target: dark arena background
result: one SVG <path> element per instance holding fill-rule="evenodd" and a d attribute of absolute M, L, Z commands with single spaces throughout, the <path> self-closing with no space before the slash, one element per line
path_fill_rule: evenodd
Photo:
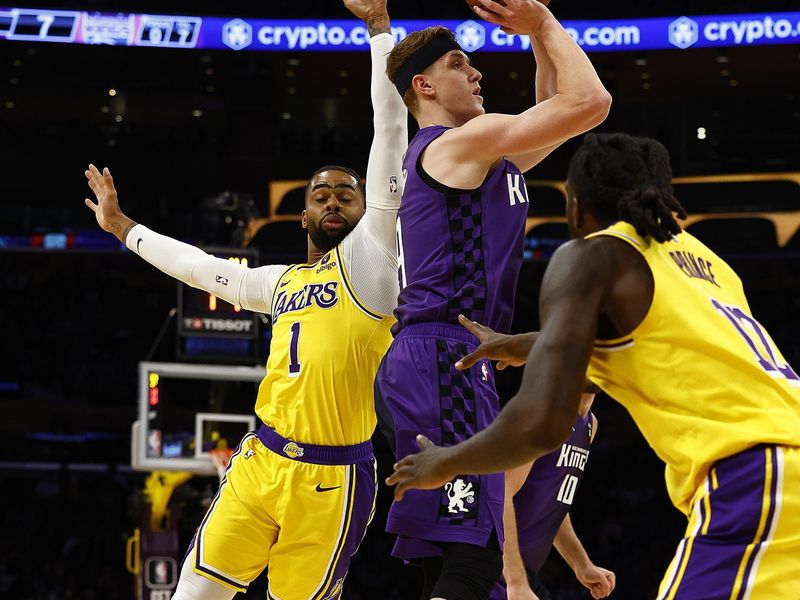
<path fill-rule="evenodd" d="M 226 374 L 237 366 L 263 365 L 269 352 L 269 320 L 234 311 L 177 285 L 101 231 L 82 201 L 89 193 L 82 173 L 89 162 L 112 168 L 124 212 L 151 229 L 255 265 L 304 260 L 306 243 L 299 221 L 305 180 L 319 165 L 337 163 L 365 172 L 372 132 L 368 54 L 346 30 L 320 35 L 316 23 L 353 18 L 337 0 L 243 2 L 98 0 L 90 2 L 52 0 L 32 5 L 0 8 L 0 403 L 0 524 L 0 598 L 23 600 L 170 598 L 170 586 L 148 587 L 157 577 L 147 554 L 181 558 L 219 483 L 207 457 L 199 459 L 206 473 L 175 485 L 167 507 L 168 476 L 158 483 L 132 466 L 132 426 L 141 415 L 163 425 L 163 457 L 184 458 L 197 413 L 249 413 L 257 384 L 206 375 L 188 379 L 170 377 L 169 365 L 139 368 L 141 363 L 215 364 Z M 669 2 L 554 0 L 551 10 L 574 29 L 615 101 L 609 119 L 597 130 L 655 137 L 671 151 L 676 194 L 690 214 L 687 228 L 728 261 L 741 276 L 755 316 L 766 326 L 790 363 L 800 367 L 800 16 L 797 2 L 766 0 Z M 668 500 L 661 465 L 620 405 L 602 394 L 594 404 L 600 428 L 571 514 L 578 534 L 595 564 L 617 572 L 616 599 L 652 599 L 686 524 Z M 442 21 L 454 28 L 481 72 L 487 111 L 517 113 L 531 105 L 535 67 L 531 53 L 492 33 L 493 27 L 473 19 L 463 0 L 389 0 L 393 24 L 411 29 Z M 524 267 L 518 285 L 514 331 L 537 329 L 538 288 L 550 254 L 566 237 L 563 182 L 575 140 L 528 173 L 530 203 Z M 349 572 L 344 599 L 415 599 L 420 594 L 421 574 L 389 556 L 393 540 L 382 531 L 392 491 L 381 483 L 376 516 Z M 558 600 L 590 598 L 555 551 L 540 575 Z M 236 444 L 246 424 L 212 424 L 207 442 Z M 293 44 L 269 36 L 265 26 L 297 27 L 300 18 L 313 23 Z M 519 383 L 518 368 L 498 376 L 501 399 L 510 399 Z M 375 435 L 380 477 L 388 475 L 392 461 L 386 442 Z M 192 319 L 232 323 L 227 334 L 191 328 Z M 261 576 L 246 597 L 266 598 L 265 576 Z"/>

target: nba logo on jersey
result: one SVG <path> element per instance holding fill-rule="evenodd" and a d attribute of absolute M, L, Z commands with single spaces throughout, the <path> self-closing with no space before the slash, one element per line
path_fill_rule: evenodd
<path fill-rule="evenodd" d="M 396 193 L 398 189 L 398 184 L 397 177 L 392 175 L 389 179 L 389 189 L 390 193 Z"/>

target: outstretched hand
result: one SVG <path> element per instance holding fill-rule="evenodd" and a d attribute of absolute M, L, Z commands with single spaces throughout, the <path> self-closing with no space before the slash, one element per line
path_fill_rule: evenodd
<path fill-rule="evenodd" d="M 406 491 L 413 489 L 437 489 L 455 477 L 455 474 L 446 473 L 442 465 L 449 449 L 436 446 L 427 438 L 420 434 L 416 440 L 421 449 L 420 453 L 408 455 L 393 466 L 394 472 L 386 480 L 386 485 L 396 485 L 394 495 L 395 501 L 401 501 Z"/>
<path fill-rule="evenodd" d="M 96 204 L 90 198 L 85 199 L 85 205 L 93 211 L 100 227 L 105 231 L 114 235 L 123 242 L 125 233 L 135 223 L 125 216 L 120 209 L 117 194 L 109 168 L 104 168 L 102 173 L 91 163 L 85 173 L 89 185 L 97 200 Z"/>
<path fill-rule="evenodd" d="M 576 577 L 591 593 L 593 598 L 597 600 L 605 598 L 611 594 L 615 588 L 616 582 L 616 575 L 611 571 L 591 564 L 584 569 L 576 571 Z"/>
<path fill-rule="evenodd" d="M 491 0 L 478 0 L 480 4 L 473 6 L 473 11 L 480 17 L 487 21 L 498 25 L 506 34 L 529 35 L 537 35 L 542 24 L 553 14 L 546 8 L 550 0 L 506 0 L 502 3 Z"/>
<path fill-rule="evenodd" d="M 367 26 L 370 36 L 376 35 L 379 33 L 390 32 L 390 27 L 387 6 L 387 0 L 343 0 L 345 7 L 355 16 L 363 21 Z"/>
<path fill-rule="evenodd" d="M 460 370 L 469 369 L 482 359 L 498 360 L 497 369 L 502 370 L 509 366 L 520 366 L 525 364 L 530 347 L 521 349 L 518 336 L 499 334 L 490 328 L 479 323 L 468 319 L 463 315 L 459 315 L 458 319 L 460 324 L 478 338 L 479 346 L 471 353 L 465 356 L 455 363 L 455 369 Z"/>

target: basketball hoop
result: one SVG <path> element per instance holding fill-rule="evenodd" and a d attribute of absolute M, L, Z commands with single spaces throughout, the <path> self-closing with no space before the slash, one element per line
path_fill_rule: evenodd
<path fill-rule="evenodd" d="M 216 448 L 208 451 L 208 452 L 217 471 L 220 481 L 224 478 L 231 457 L 233 453 L 233 448 Z"/>

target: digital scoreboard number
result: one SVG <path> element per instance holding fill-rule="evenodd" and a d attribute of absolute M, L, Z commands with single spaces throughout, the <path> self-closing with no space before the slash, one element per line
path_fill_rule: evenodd
<path fill-rule="evenodd" d="M 58 11 L 31 9 L 19 9 L 15 8 L 8 12 L 0 13 L 0 32 L 4 32 L 7 39 L 22 41 L 40 41 L 69 43 L 75 40 L 81 13 L 76 11 Z"/>
<path fill-rule="evenodd" d="M 175 48 L 192 48 L 196 46 L 202 23 L 201 17 L 182 17 L 147 15 L 141 15 L 138 32 L 134 44 L 138 46 L 168 47 Z"/>
<path fill-rule="evenodd" d="M 187 16 L 112 14 L 36 9 L 13 8 L 0 11 L 0 37 L 16 41 L 55 42 L 157 47 L 168 48 L 196 48 L 203 23 L 202 17 Z"/>

